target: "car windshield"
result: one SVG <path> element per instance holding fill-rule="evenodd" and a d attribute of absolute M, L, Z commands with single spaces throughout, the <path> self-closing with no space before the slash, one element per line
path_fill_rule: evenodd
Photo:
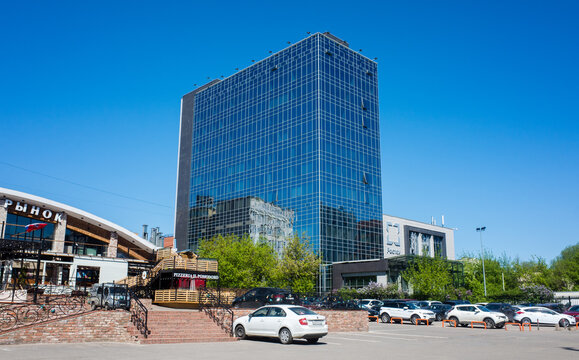
<path fill-rule="evenodd" d="M 123 295 L 127 293 L 127 289 L 118 287 L 116 288 L 110 288 L 110 293 L 113 294 L 121 294 Z"/>
<path fill-rule="evenodd" d="M 576 312 L 579 311 L 579 305 L 575 305 L 575 306 L 570 307 L 568 311 L 572 311 Z"/>
<path fill-rule="evenodd" d="M 492 312 L 484 306 L 478 306 L 478 309 L 484 312 Z"/>
<path fill-rule="evenodd" d="M 318 314 L 309 309 L 302 307 L 293 307 L 289 309 L 297 315 L 316 315 Z"/>

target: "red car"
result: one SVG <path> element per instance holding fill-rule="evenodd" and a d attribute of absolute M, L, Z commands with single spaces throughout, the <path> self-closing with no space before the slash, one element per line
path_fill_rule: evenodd
<path fill-rule="evenodd" d="M 574 305 L 572 306 L 563 313 L 569 315 L 576 317 L 575 318 L 579 323 L 579 305 Z"/>

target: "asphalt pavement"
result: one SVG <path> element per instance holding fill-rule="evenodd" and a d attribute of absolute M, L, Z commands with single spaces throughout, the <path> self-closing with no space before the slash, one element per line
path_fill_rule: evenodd
<path fill-rule="evenodd" d="M 318 344 L 308 344 L 304 341 L 296 340 L 292 345 L 282 345 L 277 340 L 255 339 L 224 343 L 205 343 L 148 345 L 105 343 L 16 345 L 0 346 L 0 359 L 36 360 L 41 359 L 73 359 L 77 360 L 92 359 L 109 360 L 136 359 L 140 360 L 221 359 L 251 360 L 260 359 L 292 360 L 325 359 L 434 359 L 510 359 L 541 360 L 570 359 L 579 358 L 579 331 L 543 327 L 522 332 L 516 326 L 506 329 L 461 328 L 441 327 L 441 322 L 429 326 L 371 323 L 369 332 L 332 333 L 321 339 Z"/>

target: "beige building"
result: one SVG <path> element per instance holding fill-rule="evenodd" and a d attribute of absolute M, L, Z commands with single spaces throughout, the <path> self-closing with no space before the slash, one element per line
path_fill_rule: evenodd
<path fill-rule="evenodd" d="M 36 272 L 36 262 L 30 259 L 35 255 L 28 251 L 19 252 L 12 250 L 18 247 L 28 248 L 31 243 L 44 243 L 40 272 L 41 279 L 40 284 L 48 286 L 67 286 L 72 287 L 89 286 L 93 283 L 117 281 L 131 273 L 137 273 L 147 268 L 154 256 L 155 246 L 132 232 L 118 225 L 79 209 L 41 197 L 0 187 L 0 246 L 2 253 L 0 268 L 0 290 L 15 286 L 16 282 L 13 276 L 25 274 L 28 279 Z M 44 229 L 26 233 L 25 226 L 34 223 L 47 223 Z"/>

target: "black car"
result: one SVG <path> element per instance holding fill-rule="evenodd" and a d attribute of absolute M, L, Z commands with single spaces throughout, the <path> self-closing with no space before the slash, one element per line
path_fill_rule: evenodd
<path fill-rule="evenodd" d="M 446 318 L 446 314 L 452 307 L 451 305 L 445 304 L 434 304 L 423 308 L 429 310 L 435 313 L 436 317 L 436 321 L 441 321 Z"/>
<path fill-rule="evenodd" d="M 545 307 L 557 312 L 558 313 L 563 313 L 567 310 L 566 309 L 565 305 L 558 303 L 545 303 L 541 304 L 537 304 L 534 306 L 538 306 Z"/>
<path fill-rule="evenodd" d="M 276 288 L 258 287 L 260 288 L 253 288 L 243 295 L 235 298 L 232 303 L 232 306 L 238 308 L 257 308 L 265 305 L 276 304 L 295 304 L 297 300 L 296 296 L 287 290 Z"/>
<path fill-rule="evenodd" d="M 380 311 L 372 308 L 366 311 L 368 312 L 368 317 L 369 321 L 377 321 L 380 315 Z"/>
<path fill-rule="evenodd" d="M 447 304 L 452 306 L 466 304 L 471 304 L 471 302 L 467 300 L 446 300 L 448 301 L 444 301 L 443 304 Z"/>
<path fill-rule="evenodd" d="M 500 312 L 506 315 L 508 319 L 509 322 L 514 322 L 514 316 L 516 312 L 512 305 L 505 303 L 488 303 L 488 304 L 484 306 L 491 311 Z"/>

